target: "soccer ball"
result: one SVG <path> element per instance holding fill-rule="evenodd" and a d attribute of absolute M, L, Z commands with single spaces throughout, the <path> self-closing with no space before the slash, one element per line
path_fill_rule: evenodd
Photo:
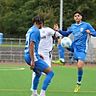
<path fill-rule="evenodd" d="M 70 38 L 69 37 L 65 37 L 61 39 L 61 46 L 65 48 L 69 48 L 71 46 L 72 42 Z"/>

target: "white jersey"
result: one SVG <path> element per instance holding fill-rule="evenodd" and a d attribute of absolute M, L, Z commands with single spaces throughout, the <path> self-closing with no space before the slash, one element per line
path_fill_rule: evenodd
<path fill-rule="evenodd" d="M 41 39 L 39 45 L 38 51 L 40 52 L 44 51 L 42 52 L 48 52 L 52 51 L 53 45 L 53 40 L 52 36 L 54 36 L 55 32 L 54 30 L 48 27 L 42 27 L 44 28 L 40 29 L 40 33 Z"/>
<path fill-rule="evenodd" d="M 40 29 L 40 35 L 41 39 L 39 44 L 38 53 L 42 55 L 44 57 L 44 61 L 51 67 L 51 64 L 52 54 L 51 54 L 53 46 L 53 40 L 52 36 L 54 36 L 55 32 L 54 30 L 48 27 L 42 27 L 44 28 Z"/>

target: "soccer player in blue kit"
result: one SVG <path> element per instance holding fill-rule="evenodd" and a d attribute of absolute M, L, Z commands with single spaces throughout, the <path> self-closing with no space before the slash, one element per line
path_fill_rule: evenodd
<path fill-rule="evenodd" d="M 96 32 L 92 26 L 88 23 L 82 21 L 82 15 L 80 11 L 76 11 L 73 15 L 74 15 L 74 19 L 76 23 L 72 24 L 70 28 L 66 31 L 63 31 L 59 30 L 58 26 L 54 29 L 56 30 L 61 34 L 64 36 L 69 36 L 67 35 L 72 34 L 74 37 L 74 39 L 70 48 L 68 49 L 73 52 L 74 58 L 76 61 L 77 59 L 78 76 L 77 83 L 75 88 L 74 91 L 74 92 L 78 92 L 80 88 L 82 77 L 83 73 L 83 69 L 84 63 L 86 57 L 86 53 L 88 48 L 88 35 L 92 35 L 92 36 L 96 37 Z"/>
<path fill-rule="evenodd" d="M 40 77 L 43 71 L 46 75 L 45 80 L 44 80 L 40 94 L 40 96 L 44 96 L 46 95 L 45 93 L 48 86 L 51 81 L 52 77 L 53 79 L 54 74 L 52 70 L 48 65 L 48 64 L 44 62 L 44 61 L 40 56 L 38 53 L 38 47 L 40 40 L 40 33 L 39 28 L 41 28 L 41 24 L 43 23 L 43 19 L 39 16 L 36 16 L 33 20 L 33 26 L 30 28 L 29 29 L 27 32 L 26 37 L 26 43 L 24 52 L 25 54 L 24 53 L 24 58 L 27 64 L 30 65 L 31 68 L 35 73 L 36 74 L 33 82 L 33 91 L 31 96 L 38 96 L 37 89 Z"/>

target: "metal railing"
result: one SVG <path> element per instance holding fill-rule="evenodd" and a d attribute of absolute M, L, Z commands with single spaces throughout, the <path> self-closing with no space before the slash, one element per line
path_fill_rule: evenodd
<path fill-rule="evenodd" d="M 5 61 L 12 62 L 24 62 L 24 56 L 23 58 L 24 52 L 25 39 L 18 38 L 20 39 L 16 38 L 4 38 L 2 44 L 0 44 L 0 61 L 2 61 L 7 62 Z M 90 43 L 91 47 L 90 45 L 89 48 L 87 56 L 86 62 L 91 63 L 96 63 L 96 48 L 92 47 L 92 46 Z M 70 56 L 71 53 L 67 50 L 65 50 L 65 60 L 67 63 L 71 63 L 70 62 L 71 54 Z M 53 51 L 53 60 L 59 59 L 58 58 L 58 56 L 57 49 L 56 47 Z"/>

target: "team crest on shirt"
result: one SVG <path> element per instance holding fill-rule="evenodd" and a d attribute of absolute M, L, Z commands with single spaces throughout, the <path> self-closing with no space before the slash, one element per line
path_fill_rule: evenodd
<path fill-rule="evenodd" d="M 85 28 L 80 28 L 81 33 L 84 29 Z"/>

